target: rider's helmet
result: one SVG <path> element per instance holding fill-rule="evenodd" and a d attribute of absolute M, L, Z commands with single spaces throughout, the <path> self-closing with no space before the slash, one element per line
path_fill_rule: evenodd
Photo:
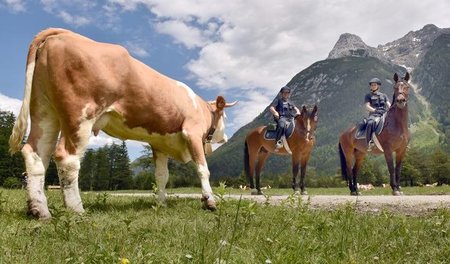
<path fill-rule="evenodd" d="M 285 86 L 280 89 L 280 93 L 281 93 L 285 92 L 290 93 L 290 88 L 286 86 Z"/>
<path fill-rule="evenodd" d="M 371 83 L 378 83 L 376 84 L 381 85 L 381 80 L 377 78 L 373 78 L 369 81 L 369 85 L 371 85 Z"/>

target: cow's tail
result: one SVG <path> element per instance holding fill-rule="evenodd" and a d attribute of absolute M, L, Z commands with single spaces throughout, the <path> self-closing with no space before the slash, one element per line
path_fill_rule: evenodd
<path fill-rule="evenodd" d="M 25 85 L 24 97 L 20 111 L 12 131 L 9 141 L 9 151 L 11 155 L 17 152 L 21 149 L 21 145 L 22 141 L 27 129 L 28 125 L 28 121 L 30 109 L 30 103 L 32 87 L 37 51 L 39 47 L 49 36 L 70 32 L 70 31 L 64 29 L 54 28 L 49 28 L 39 33 L 33 40 L 30 45 L 27 57 Z"/>
<path fill-rule="evenodd" d="M 339 144 L 339 152 L 341 168 L 341 172 L 343 179 L 347 181 L 348 180 L 347 169 L 347 165 L 345 156 L 340 142 Z"/>
<path fill-rule="evenodd" d="M 249 158 L 248 145 L 246 141 L 245 140 L 244 153 L 244 164 L 245 172 L 247 177 L 250 177 L 251 173 L 250 175 Z"/>

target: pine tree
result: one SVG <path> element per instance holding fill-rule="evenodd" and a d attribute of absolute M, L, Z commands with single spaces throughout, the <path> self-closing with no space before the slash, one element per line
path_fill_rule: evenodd
<path fill-rule="evenodd" d="M 25 170 L 24 162 L 22 157 L 20 153 L 16 153 L 15 155 L 11 156 L 8 151 L 9 145 L 8 141 L 12 131 L 13 125 L 14 127 L 15 117 L 13 113 L 8 111 L 0 111 L 0 186 L 3 185 L 4 180 L 9 177 L 15 178 L 19 178 Z"/>

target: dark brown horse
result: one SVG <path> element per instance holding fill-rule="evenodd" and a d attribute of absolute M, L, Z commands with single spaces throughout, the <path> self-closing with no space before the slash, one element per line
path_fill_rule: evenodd
<path fill-rule="evenodd" d="M 386 114 L 384 127 L 380 134 L 376 136 L 375 142 L 378 140 L 377 148 L 372 151 L 373 154 L 384 154 L 390 176 L 390 185 L 394 195 L 401 195 L 400 186 L 400 176 L 403 157 L 404 159 L 407 146 L 410 140 L 410 134 L 408 130 L 408 109 L 407 104 L 409 92 L 409 86 L 408 81 L 410 77 L 409 73 L 406 73 L 405 77 L 401 78 L 395 72 L 394 77 L 394 102 Z M 366 139 L 356 139 L 355 135 L 356 131 L 356 127 L 352 127 L 341 134 L 339 138 L 339 150 L 342 174 L 345 180 L 347 180 L 351 195 L 358 195 L 357 180 L 357 176 L 367 152 L 367 148 Z M 395 154 L 395 167 L 394 164 L 394 152 Z M 355 161 L 353 165 L 353 158 Z M 381 146 L 381 150 L 378 146 Z"/>
<path fill-rule="evenodd" d="M 245 170 L 248 179 L 252 190 L 252 194 L 262 194 L 260 186 L 260 175 L 265 162 L 271 153 L 282 155 L 292 154 L 292 173 L 293 171 L 292 187 L 296 193 L 299 191 L 299 186 L 296 180 L 298 177 L 300 165 L 300 189 L 302 194 L 306 194 L 304 180 L 306 171 L 306 167 L 312 150 L 315 143 L 315 132 L 318 120 L 317 113 L 317 107 L 316 105 L 310 113 L 304 105 L 300 114 L 294 118 L 295 128 L 292 134 L 286 141 L 291 153 L 286 149 L 286 145 L 282 148 L 276 151 L 275 148 L 275 141 L 271 140 L 265 139 L 264 135 L 267 130 L 267 126 L 261 126 L 251 131 L 246 137 L 244 154 Z M 256 190 L 254 182 L 254 172 L 256 175 Z"/>

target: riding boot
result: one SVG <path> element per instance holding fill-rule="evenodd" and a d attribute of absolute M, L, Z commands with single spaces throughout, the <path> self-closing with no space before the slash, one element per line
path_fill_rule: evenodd
<path fill-rule="evenodd" d="M 370 119 L 367 124 L 366 131 L 366 140 L 368 148 L 368 151 L 370 151 L 373 143 L 372 139 L 373 127 L 373 123 Z"/>
<path fill-rule="evenodd" d="M 282 143 L 281 139 L 284 129 L 283 127 L 279 126 L 278 125 L 277 129 L 275 144 L 275 148 L 277 149 L 282 147 Z"/>

